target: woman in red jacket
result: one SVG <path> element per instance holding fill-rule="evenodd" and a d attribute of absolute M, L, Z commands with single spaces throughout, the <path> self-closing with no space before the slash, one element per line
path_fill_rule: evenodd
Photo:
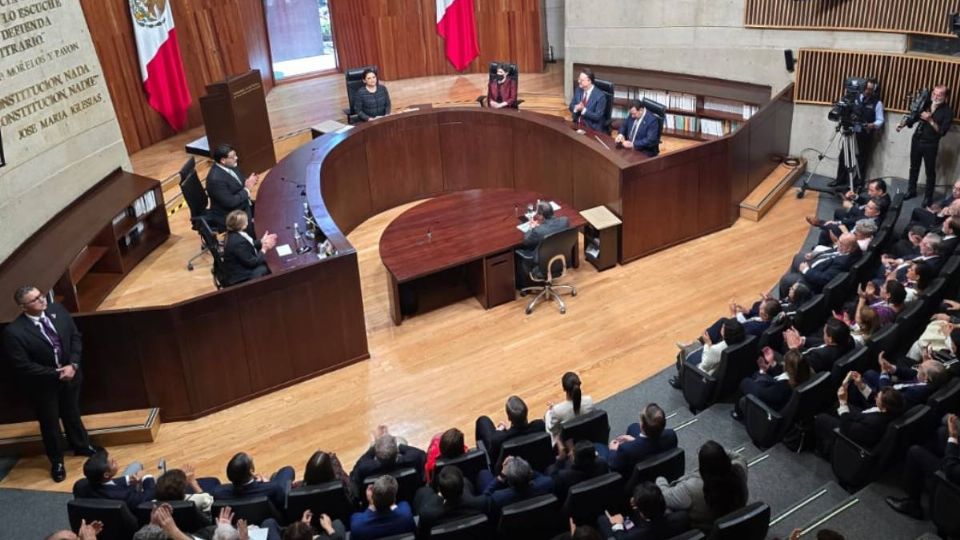
<path fill-rule="evenodd" d="M 489 107 L 494 108 L 516 107 L 517 95 L 517 82 L 508 77 L 508 67 L 505 63 L 497 67 L 495 80 L 489 83 L 487 101 Z"/>

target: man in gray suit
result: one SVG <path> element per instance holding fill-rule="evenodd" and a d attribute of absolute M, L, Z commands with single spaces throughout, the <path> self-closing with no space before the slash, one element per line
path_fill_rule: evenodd
<path fill-rule="evenodd" d="M 549 235 L 569 228 L 569 218 L 555 216 L 553 208 L 549 201 L 540 201 L 537 207 L 537 212 L 530 221 L 530 228 L 525 232 L 522 246 L 515 251 L 516 285 L 518 289 L 530 286 L 529 273 L 538 263 L 538 249 L 541 241 Z"/>

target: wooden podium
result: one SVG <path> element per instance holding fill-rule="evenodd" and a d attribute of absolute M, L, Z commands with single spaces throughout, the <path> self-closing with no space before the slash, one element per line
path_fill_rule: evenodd
<path fill-rule="evenodd" d="M 276 161 L 264 91 L 259 70 L 251 70 L 244 74 L 230 77 L 225 80 L 212 83 L 206 86 L 207 95 L 200 97 L 200 106 L 211 154 L 218 145 L 224 143 L 230 144 L 237 152 L 240 158 L 240 167 L 245 173 L 262 172 L 274 166 Z"/>

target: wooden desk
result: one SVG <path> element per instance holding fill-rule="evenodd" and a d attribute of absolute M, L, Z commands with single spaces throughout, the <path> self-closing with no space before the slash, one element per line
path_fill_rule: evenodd
<path fill-rule="evenodd" d="M 407 210 L 388 225 L 381 237 L 379 250 L 382 261 L 387 270 L 391 315 L 395 324 L 400 325 L 403 317 L 416 309 L 402 309 L 402 304 L 416 301 L 419 286 L 428 278 L 447 270 L 461 269 L 469 290 L 486 309 L 514 299 L 514 269 L 513 250 L 521 244 L 524 235 L 517 227 L 528 203 L 550 198 L 537 192 L 498 188 L 467 190 L 435 198 Z M 575 210 L 562 201 L 555 201 L 562 207 L 556 215 L 567 217 L 573 227 L 581 227 L 585 221 Z"/>

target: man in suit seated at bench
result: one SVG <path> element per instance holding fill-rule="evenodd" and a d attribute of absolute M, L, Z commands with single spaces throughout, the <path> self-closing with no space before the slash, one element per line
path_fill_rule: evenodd
<path fill-rule="evenodd" d="M 664 411 L 655 403 L 649 403 L 641 412 L 638 423 L 632 423 L 628 428 L 626 434 L 617 437 L 611 441 L 607 447 L 599 446 L 598 450 L 601 456 L 605 457 L 611 469 L 619 473 L 626 478 L 629 477 L 635 465 L 641 461 L 653 455 L 673 449 L 677 447 L 677 438 L 675 433 L 672 429 L 666 428 L 666 419 Z"/>
<path fill-rule="evenodd" d="M 525 233 L 521 247 L 515 251 L 516 273 L 516 288 L 521 289 L 530 285 L 529 273 L 539 264 L 538 251 L 540 243 L 549 235 L 565 230 L 569 227 L 569 219 L 565 217 L 555 217 L 553 207 L 549 201 L 542 201 L 537 206 L 536 213 L 530 221 L 530 227 Z"/>
<path fill-rule="evenodd" d="M 631 148 L 648 156 L 653 157 L 659 155 L 659 149 L 661 130 L 661 125 L 659 119 L 645 108 L 642 101 L 637 100 L 631 103 L 628 116 L 615 140 L 625 148 Z"/>
<path fill-rule="evenodd" d="M 253 459 L 247 454 L 242 452 L 233 456 L 227 466 L 226 473 L 230 483 L 222 484 L 213 489 L 214 499 L 235 499 L 260 496 L 266 496 L 278 511 L 282 511 L 286 505 L 286 498 L 296 473 L 292 467 L 286 466 L 274 473 L 269 479 L 256 473 Z"/>

